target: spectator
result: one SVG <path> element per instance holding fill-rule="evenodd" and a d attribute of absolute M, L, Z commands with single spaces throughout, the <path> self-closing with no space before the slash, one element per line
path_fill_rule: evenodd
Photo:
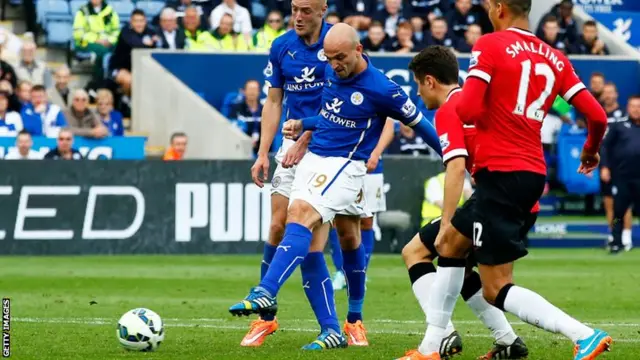
<path fill-rule="evenodd" d="M 0 60 L 0 80 L 7 80 L 11 84 L 13 89 L 15 89 L 17 85 L 17 78 L 16 73 L 13 67 L 7 62 L 3 60 Z"/>
<path fill-rule="evenodd" d="M 431 0 L 427 1 L 413 0 L 403 0 L 403 10 L 404 16 L 413 22 L 413 19 L 419 19 L 424 26 L 424 22 L 426 19 L 429 23 L 435 19 L 435 18 L 444 16 L 449 10 L 449 0 Z M 414 30 L 415 32 L 415 25 Z"/>
<path fill-rule="evenodd" d="M 454 47 L 457 43 L 456 39 L 448 34 L 448 26 L 446 20 L 443 18 L 437 18 L 432 21 L 430 30 L 431 32 L 430 36 L 428 36 L 425 42 L 427 46 L 438 45 L 449 47 Z"/>
<path fill-rule="evenodd" d="M 113 108 L 114 99 L 111 91 L 107 89 L 99 89 L 96 96 L 97 104 L 97 114 L 102 123 L 108 131 L 110 136 L 124 136 L 123 114 Z"/>
<path fill-rule="evenodd" d="M 464 40 L 459 40 L 456 50 L 462 53 L 471 53 L 473 47 L 478 40 L 482 35 L 482 30 L 479 24 L 471 24 L 465 33 Z"/>
<path fill-rule="evenodd" d="M 39 152 L 32 149 L 33 145 L 33 141 L 31 136 L 27 130 L 21 130 L 18 134 L 16 140 L 16 147 L 10 149 L 4 159 L 7 160 L 40 160 L 42 157 Z"/>
<path fill-rule="evenodd" d="M 603 107 L 607 115 L 609 124 L 628 120 L 625 116 L 624 111 L 620 107 L 618 100 L 618 96 L 619 96 L 616 85 L 611 82 L 607 82 L 604 87 L 601 98 Z"/>
<path fill-rule="evenodd" d="M 603 73 L 598 72 L 594 72 L 591 76 L 590 81 L 590 91 L 595 98 L 600 102 L 602 102 L 602 94 L 604 90 L 605 82 L 605 77 Z"/>
<path fill-rule="evenodd" d="M 389 151 L 390 154 L 399 154 L 417 156 L 430 154 L 429 146 L 426 143 L 420 136 L 416 135 L 415 131 L 410 127 L 400 124 L 400 131 L 390 146 Z"/>
<path fill-rule="evenodd" d="M 157 34 L 159 39 L 157 45 L 159 48 L 175 50 L 176 49 L 184 49 L 186 42 L 186 34 L 178 29 L 177 20 L 177 16 L 175 10 L 171 8 L 164 8 L 160 15 L 160 28 Z"/>
<path fill-rule="evenodd" d="M 0 136 L 16 136 L 19 132 L 23 130 L 23 123 L 20 114 L 14 111 L 9 111 L 9 100 L 10 94 L 4 91 L 0 91 Z"/>
<path fill-rule="evenodd" d="M 20 104 L 19 109 L 13 111 L 21 111 L 23 107 L 31 102 L 32 86 L 31 82 L 27 81 L 20 81 L 16 89 L 16 95 L 18 100 Z"/>
<path fill-rule="evenodd" d="M 131 14 L 130 19 L 130 23 L 128 27 L 123 28 L 118 38 L 117 44 L 110 60 L 110 65 L 109 69 L 117 84 L 122 87 L 125 95 L 130 95 L 131 87 L 131 53 L 134 48 L 154 48 L 157 41 L 159 40 L 157 35 L 148 27 L 145 13 L 139 9 L 135 9 Z"/>
<path fill-rule="evenodd" d="M 374 21 L 369 28 L 367 35 L 362 41 L 363 49 L 369 52 L 379 52 L 384 51 L 384 46 L 388 38 L 385 32 L 381 23 L 377 21 Z"/>
<path fill-rule="evenodd" d="M 357 30 L 362 31 L 366 30 L 370 27 L 374 13 L 377 7 L 377 0 L 345 0 L 336 2 L 338 13 L 344 17 L 344 22 L 352 26 Z"/>
<path fill-rule="evenodd" d="M 21 110 L 23 105 L 18 99 L 11 84 L 6 80 L 0 80 L 0 91 L 3 91 L 10 95 L 8 99 L 9 103 L 8 107 L 9 111 L 14 111 L 19 113 Z"/>
<path fill-rule="evenodd" d="M 50 88 L 52 84 L 51 76 L 50 72 L 45 63 L 36 59 L 36 53 L 37 47 L 35 42 L 28 41 L 24 43 L 21 52 L 21 57 L 20 61 L 14 69 L 19 80 L 27 80 L 36 85 L 42 85 L 46 88 Z"/>
<path fill-rule="evenodd" d="M 199 5 L 194 5 L 191 0 L 180 0 L 177 4 L 173 6 L 173 7 L 176 12 L 177 20 L 179 27 L 184 27 L 183 20 L 187 8 L 192 7 L 197 10 L 198 15 L 200 18 L 200 24 L 204 24 L 207 22 L 207 18 L 205 15 L 203 8 Z M 159 27 L 160 21 L 160 16 L 158 15 L 154 20 L 154 25 Z M 206 30 L 205 28 L 201 30 Z"/>
<path fill-rule="evenodd" d="M 418 42 L 413 36 L 413 30 L 411 24 L 407 22 L 403 22 L 398 25 L 398 28 L 396 33 L 396 37 L 391 38 L 384 49 L 389 52 L 401 53 L 418 52 L 424 48 L 423 44 Z"/>
<path fill-rule="evenodd" d="M 215 40 L 209 31 L 201 30 L 200 27 L 200 18 L 197 9 L 193 7 L 190 7 L 185 10 L 184 19 L 185 34 L 187 38 L 187 46 L 189 50 L 198 51 L 214 49 L 215 44 Z"/>
<path fill-rule="evenodd" d="M 339 14 L 335 12 L 331 12 L 326 15 L 325 20 L 326 23 L 335 25 L 336 24 L 342 21 Z"/>
<path fill-rule="evenodd" d="M 291 8 L 291 0 L 265 0 L 263 1 L 269 11 L 278 11 L 285 16 L 285 22 L 287 17 L 288 18 L 289 18 L 291 13 L 292 13 Z"/>
<path fill-rule="evenodd" d="M 448 14 L 447 19 L 448 24 L 452 31 L 453 35 L 460 39 L 464 38 L 466 32 L 470 24 L 478 24 L 481 18 L 481 16 L 477 9 L 473 9 L 472 0 L 456 0 L 455 2 L 454 9 Z"/>
<path fill-rule="evenodd" d="M 96 55 L 93 66 L 93 79 L 97 81 L 104 79 L 103 68 L 103 57 L 110 52 L 117 40 L 120 29 L 120 21 L 118 16 L 111 6 L 102 0 L 91 0 L 81 7 L 76 14 L 73 25 L 73 36 L 75 43 L 75 51 L 90 52 Z"/>
<path fill-rule="evenodd" d="M 232 22 L 232 31 L 243 36 L 246 44 L 251 44 L 251 38 L 253 31 L 251 20 L 251 16 L 248 9 L 236 3 L 236 0 L 223 0 L 221 4 L 214 8 L 215 9 L 211 12 L 210 19 L 211 29 L 218 29 L 220 26 L 224 15 L 227 14 L 231 16 Z"/>
<path fill-rule="evenodd" d="M 541 38 L 545 43 L 554 48 L 566 54 L 568 51 L 567 44 L 564 40 L 560 38 L 559 34 L 559 30 L 560 30 L 557 18 L 553 16 L 549 16 L 545 18 L 543 28 L 543 35 Z"/>
<path fill-rule="evenodd" d="M 413 35 L 419 42 L 424 43 L 425 39 L 425 23 L 423 18 L 415 17 L 414 17 L 410 19 L 410 22 L 412 26 L 413 31 Z"/>
<path fill-rule="evenodd" d="M 245 83 L 244 92 L 244 100 L 241 102 L 233 106 L 230 116 L 233 119 L 237 120 L 237 124 L 246 134 L 252 138 L 254 154 L 257 154 L 259 148 L 262 106 L 259 101 L 260 91 L 260 85 L 258 81 L 254 80 L 249 80 Z"/>
<path fill-rule="evenodd" d="M 553 7 L 550 12 L 546 14 L 540 22 L 539 26 L 535 34 L 540 38 L 543 38 L 543 27 L 545 22 L 544 18 L 551 16 L 555 16 L 558 20 L 560 27 L 559 32 L 561 40 L 564 40 L 571 45 L 575 44 L 578 38 L 577 24 L 575 19 L 573 16 L 573 4 L 572 0 L 562 0 L 561 2 Z"/>
<path fill-rule="evenodd" d="M 597 24 L 594 20 L 589 20 L 583 24 L 583 32 L 573 49 L 573 53 L 577 54 L 590 55 L 608 55 L 609 51 L 607 47 L 603 41 L 598 38 L 598 33 Z"/>
<path fill-rule="evenodd" d="M 55 82 L 54 87 L 47 89 L 47 94 L 52 104 L 56 104 L 62 108 L 65 108 L 70 105 L 71 99 L 71 91 L 68 86 L 70 79 L 70 72 L 69 68 L 65 66 L 60 66 L 56 71 L 54 75 L 54 80 Z"/>
<path fill-rule="evenodd" d="M 45 88 L 41 85 L 34 85 L 31 90 L 31 99 L 30 103 L 24 106 L 21 113 L 24 129 L 30 132 L 31 136 L 37 136 L 56 137 L 62 127 L 66 126 L 66 121 L 61 108 L 57 105 L 49 103 L 47 97 Z"/>
<path fill-rule="evenodd" d="M 177 132 L 172 135 L 170 141 L 170 146 L 165 153 L 162 160 L 169 161 L 173 161 L 182 160 L 186 151 L 187 144 L 188 140 L 186 134 L 182 132 Z"/>
<path fill-rule="evenodd" d="M 269 12 L 265 25 L 259 30 L 258 30 L 254 36 L 253 41 L 254 46 L 257 51 L 268 52 L 274 40 L 285 33 L 283 16 L 278 10 L 273 10 Z"/>
<path fill-rule="evenodd" d="M 376 12 L 374 16 L 374 20 L 376 20 L 383 24 L 385 31 L 389 37 L 393 37 L 396 35 L 396 31 L 398 24 L 406 20 L 400 12 L 401 0 L 384 0 L 384 8 Z"/>
<path fill-rule="evenodd" d="M 57 139 L 57 147 L 47 153 L 44 157 L 44 159 L 57 160 L 82 160 L 83 157 L 78 150 L 73 148 L 73 140 L 74 142 L 72 131 L 69 129 L 63 128 L 59 133 Z"/>
<path fill-rule="evenodd" d="M 89 101 L 89 97 L 87 93 L 84 89 L 79 89 L 74 91 L 72 105 L 64 112 L 69 128 L 74 135 L 95 138 L 102 138 L 108 135 L 109 133 L 108 129 L 103 125 L 98 116 L 94 111 L 88 108 Z"/>
<path fill-rule="evenodd" d="M 218 50 L 229 51 L 247 51 L 251 50 L 251 44 L 246 42 L 246 38 L 244 36 L 236 35 L 233 31 L 233 18 L 228 14 L 224 14 L 219 23 L 219 27 L 213 30 L 212 35 L 214 39 L 214 48 Z"/>

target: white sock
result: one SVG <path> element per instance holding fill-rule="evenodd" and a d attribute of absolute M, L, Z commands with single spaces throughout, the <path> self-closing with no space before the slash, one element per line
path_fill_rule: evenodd
<path fill-rule="evenodd" d="M 429 296 L 432 291 L 433 282 L 435 281 L 436 273 L 432 272 L 424 275 L 417 280 L 413 283 L 412 287 L 414 294 L 420 305 L 424 313 L 426 318 L 428 311 L 428 306 Z M 450 320 L 446 328 L 447 336 L 456 330 Z"/>
<path fill-rule="evenodd" d="M 630 229 L 623 229 L 622 234 L 622 244 L 624 245 L 628 245 L 632 243 L 632 230 Z"/>
<path fill-rule="evenodd" d="M 480 290 L 465 302 L 472 311 L 483 323 L 491 332 L 497 344 L 508 346 L 513 344 L 517 338 L 516 334 L 502 311 L 488 303 L 484 298 L 481 290 Z"/>
<path fill-rule="evenodd" d="M 614 240 L 614 238 L 612 234 L 609 234 L 607 238 L 608 243 L 611 244 Z"/>
<path fill-rule="evenodd" d="M 465 267 L 445 267 L 439 266 L 437 270 L 428 304 L 427 319 L 428 326 L 425 336 L 418 350 L 423 354 L 429 354 L 439 351 L 442 340 L 447 336 L 447 328 L 449 323 L 458 297 L 463 286 Z"/>
<path fill-rule="evenodd" d="M 556 333 L 560 333 L 569 338 L 575 343 L 592 335 L 595 331 L 565 313 L 550 303 L 540 295 L 534 292 L 524 288 L 516 286 L 512 286 L 508 292 L 504 302 L 504 306 L 505 310 L 517 316 L 525 322 L 548 331 Z"/>

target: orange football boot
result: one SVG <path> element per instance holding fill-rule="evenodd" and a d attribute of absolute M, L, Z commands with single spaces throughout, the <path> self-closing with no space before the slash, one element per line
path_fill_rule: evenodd
<path fill-rule="evenodd" d="M 402 357 L 395 360 L 441 360 L 440 354 L 438 352 L 434 352 L 428 355 L 425 355 L 421 353 L 417 350 L 411 350 L 406 352 L 405 356 Z"/>
<path fill-rule="evenodd" d="M 250 328 L 249 332 L 245 336 L 242 341 L 240 345 L 247 347 L 258 347 L 262 345 L 268 335 L 275 333 L 279 326 L 277 321 L 274 317 L 274 321 L 267 321 L 260 319 L 253 321 Z"/>
<path fill-rule="evenodd" d="M 347 338 L 349 346 L 368 346 L 369 344 L 366 335 L 366 330 L 362 322 L 359 320 L 355 323 L 350 323 L 345 321 L 344 329 L 344 333 Z"/>

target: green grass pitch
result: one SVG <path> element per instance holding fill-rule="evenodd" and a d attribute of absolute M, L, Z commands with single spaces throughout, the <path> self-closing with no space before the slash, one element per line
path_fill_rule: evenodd
<path fill-rule="evenodd" d="M 266 340 L 264 347 L 253 349 L 240 348 L 239 343 L 249 325 L 249 318 L 232 318 L 227 310 L 231 304 L 243 298 L 258 279 L 260 256 L 98 256 L 76 257 L 0 257 L 0 296 L 11 298 L 11 359 L 189 359 L 394 359 L 420 343 L 424 329 L 424 318 L 412 293 L 400 255 L 375 255 L 370 266 L 368 289 L 364 315 L 371 346 L 311 353 L 300 350 L 301 346 L 313 340 L 317 333 L 317 325 L 302 290 L 298 272 L 291 278 L 279 296 L 281 330 Z M 640 313 L 637 308 L 640 297 L 640 250 L 612 257 L 599 250 L 533 250 L 531 254 L 516 265 L 516 282 L 538 292 L 577 318 L 609 332 L 614 338 L 613 351 L 604 355 L 601 359 L 640 360 Z M 158 351 L 153 353 L 128 352 L 120 347 L 116 338 L 116 322 L 124 312 L 135 307 L 147 307 L 159 313 L 165 321 L 166 339 Z M 517 333 L 529 344 L 531 360 L 572 359 L 572 344 L 563 338 L 523 324 L 510 316 Z M 488 333 L 460 299 L 454 315 L 454 324 L 463 336 L 464 351 L 456 360 L 474 359 L 488 350 L 493 342 Z M 343 322 L 346 312 L 346 293 L 337 292 L 337 306 Z"/>

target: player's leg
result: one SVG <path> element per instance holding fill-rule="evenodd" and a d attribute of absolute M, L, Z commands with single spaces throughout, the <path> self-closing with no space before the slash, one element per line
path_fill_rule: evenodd
<path fill-rule="evenodd" d="M 600 191 L 602 198 L 602 203 L 605 214 L 606 219 L 609 227 L 609 234 L 607 238 L 607 242 L 606 246 L 609 250 L 613 242 L 612 226 L 613 224 L 613 204 L 612 185 L 611 181 L 607 183 L 607 182 L 600 181 Z"/>
<path fill-rule="evenodd" d="M 328 222 L 314 230 L 309 254 L 305 258 L 301 265 L 302 282 L 305 293 L 313 310 L 321 330 L 321 336 L 315 341 L 305 347 L 305 349 L 318 349 L 334 347 L 343 347 L 347 344 L 346 339 L 342 336 L 336 311 L 333 289 L 331 285 L 329 271 L 324 257 L 323 250 L 326 245 L 328 233 L 331 226 Z"/>
<path fill-rule="evenodd" d="M 476 174 L 477 198 L 474 214 L 474 255 L 478 263 L 484 298 L 499 309 L 512 313 L 525 322 L 552 332 L 561 333 L 576 343 L 576 359 L 592 359 L 609 347 L 612 338 L 602 331 L 595 331 L 569 316 L 536 293 L 513 284 L 513 262 L 527 254 L 522 239 L 521 231 L 530 212 L 544 186 L 544 176 L 530 173 L 492 173 L 484 171 Z"/>
<path fill-rule="evenodd" d="M 360 223 L 360 215 L 337 215 L 334 222 L 340 239 L 344 262 L 343 269 L 347 283 L 348 303 L 348 309 L 347 318 L 344 326 L 344 330 L 349 340 L 349 345 L 362 346 L 367 346 L 368 342 L 366 336 L 366 331 L 362 322 L 362 312 L 365 294 L 366 264 L 366 255 L 364 247 L 361 240 Z"/>
<path fill-rule="evenodd" d="M 365 248 L 367 260 L 367 267 L 368 269 L 375 246 L 375 230 L 376 214 L 386 211 L 386 198 L 384 192 L 384 177 L 382 173 L 376 174 L 367 174 L 365 177 L 365 181 L 364 194 L 366 202 L 366 211 L 367 215 L 361 219 L 361 232 L 362 242 Z"/>
<path fill-rule="evenodd" d="M 340 290 L 346 287 L 346 282 L 344 274 L 342 271 L 343 265 L 343 257 L 339 239 L 337 231 L 334 226 L 332 226 L 329 233 L 329 241 L 331 249 L 331 255 L 335 270 L 332 282 L 332 286 L 334 290 Z"/>
<path fill-rule="evenodd" d="M 366 266 L 368 268 L 374 248 L 375 240 L 375 235 L 373 227 L 374 215 L 360 218 L 361 238 L 362 244 L 365 250 Z"/>
<path fill-rule="evenodd" d="M 622 244 L 625 251 L 629 251 L 633 248 L 632 239 L 632 235 L 633 217 L 632 210 L 630 207 L 625 214 L 623 223 L 624 223 L 622 234 Z"/>
<path fill-rule="evenodd" d="M 615 182 L 613 186 L 613 214 L 612 227 L 613 241 L 611 245 L 610 251 L 612 254 L 616 254 L 623 249 L 622 235 L 624 224 L 624 218 L 632 202 L 632 198 L 629 183 L 626 179 L 615 178 Z"/>
<path fill-rule="evenodd" d="M 276 252 L 278 246 L 283 238 L 290 193 L 295 173 L 295 168 L 286 169 L 279 165 L 274 173 L 271 191 L 271 220 L 268 240 L 264 245 L 261 266 L 260 280 L 262 280 L 266 274 Z M 270 313 L 265 313 L 256 320 L 252 322 L 249 330 L 241 342 L 241 346 L 249 346 L 254 347 L 261 346 L 264 342 L 267 336 L 277 331 L 279 326 L 274 314 Z"/>

